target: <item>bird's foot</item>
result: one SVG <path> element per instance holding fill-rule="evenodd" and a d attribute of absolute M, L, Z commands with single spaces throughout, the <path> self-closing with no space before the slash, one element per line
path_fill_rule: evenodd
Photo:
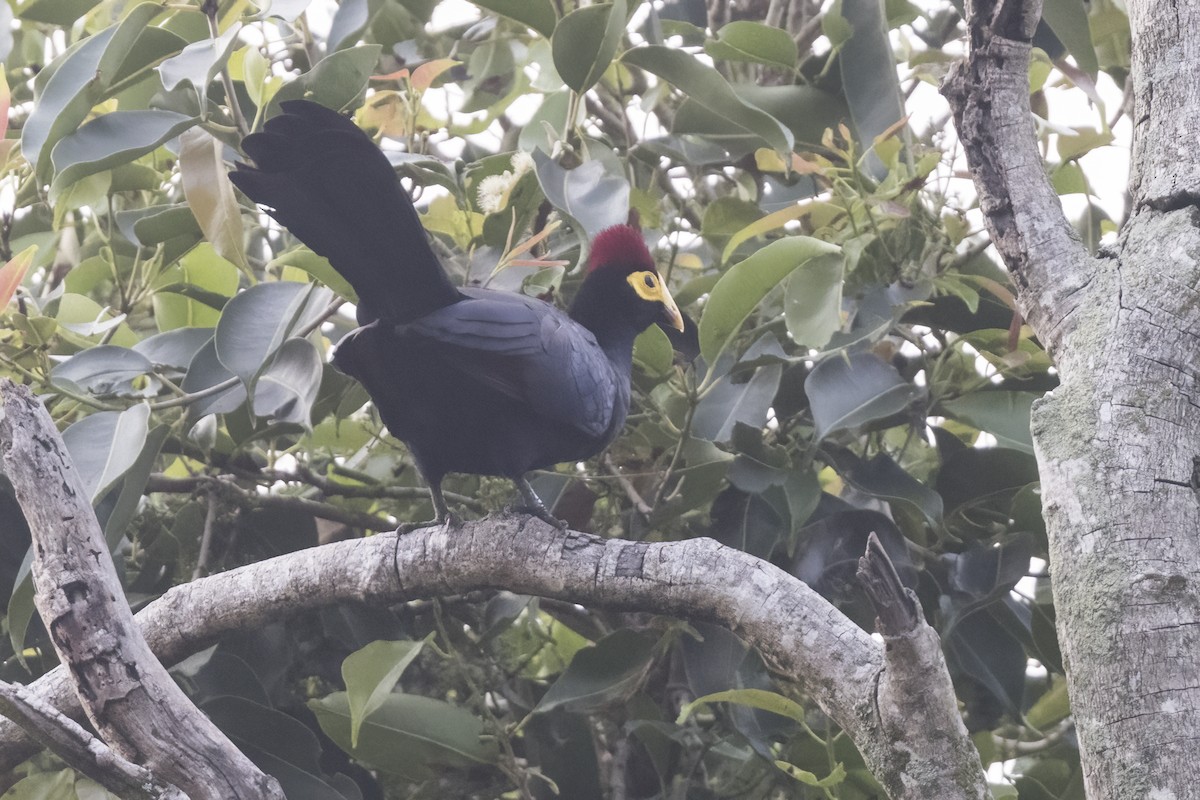
<path fill-rule="evenodd" d="M 403 523 L 396 528 L 396 534 L 401 536 L 417 530 L 430 527 L 441 526 L 448 531 L 451 531 L 461 527 L 463 523 L 462 519 L 457 515 L 452 512 L 449 512 L 442 517 L 426 521 Z"/>

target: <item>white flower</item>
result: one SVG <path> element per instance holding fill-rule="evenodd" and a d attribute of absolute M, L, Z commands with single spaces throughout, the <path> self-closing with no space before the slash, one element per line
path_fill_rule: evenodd
<path fill-rule="evenodd" d="M 486 214 L 494 213 L 503 209 L 509 190 L 515 181 L 512 172 L 506 171 L 499 175 L 493 175 L 483 178 L 478 187 L 477 192 L 478 203 L 481 210 Z"/>
<path fill-rule="evenodd" d="M 535 165 L 531 155 L 523 151 L 516 151 L 511 158 L 511 164 L 514 175 L 518 178 L 527 172 L 533 169 Z"/>

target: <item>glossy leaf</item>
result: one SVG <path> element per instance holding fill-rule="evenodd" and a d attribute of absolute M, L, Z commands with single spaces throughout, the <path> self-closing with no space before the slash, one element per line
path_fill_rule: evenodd
<path fill-rule="evenodd" d="M 179 263 L 161 273 L 156 283 L 157 290 L 153 297 L 155 320 L 160 332 L 181 328 L 210 328 L 215 326 L 220 317 L 220 309 L 236 293 L 239 281 L 237 268 L 217 254 L 211 245 L 205 241 L 181 259 Z M 190 219 L 191 214 L 184 209 Z"/>
<path fill-rule="evenodd" d="M 351 747 L 357 747 L 360 732 L 363 721 L 382 705 L 395 686 L 404 671 L 420 653 L 425 641 L 390 641 L 378 640 L 345 657 L 341 670 L 345 685 L 351 719 Z"/>
<path fill-rule="evenodd" d="M 614 2 L 580 7 L 566 15 L 558 24 L 553 33 L 552 44 L 554 64 L 563 81 L 572 89 L 581 94 L 587 91 L 598 81 L 614 58 L 624 29 L 626 18 L 626 0 L 614 0 Z"/>
<path fill-rule="evenodd" d="M 861 147 L 869 147 L 879 135 L 888 130 L 905 116 L 895 59 L 883 16 L 883 6 L 875 0 L 840 0 L 840 14 L 854 32 L 841 47 L 838 58 L 844 92 Z M 878 178 L 886 174 L 886 168 L 873 154 L 870 159 L 872 173 Z M 835 16 L 835 10 L 826 15 Z"/>
<path fill-rule="evenodd" d="M 165 90 L 171 91 L 186 82 L 197 92 L 202 107 L 207 103 L 207 87 L 226 63 L 236 43 L 241 27 L 241 23 L 234 23 L 219 37 L 203 40 L 187 45 L 180 53 L 165 60 L 157 67 Z"/>
<path fill-rule="evenodd" d="M 475 5 L 522 23 L 548 38 L 554 33 L 557 20 L 557 15 L 552 0 L 473 0 Z"/>
<path fill-rule="evenodd" d="M 978 391 L 941 403 L 947 415 L 995 436 L 1001 446 L 1032 454 L 1033 446 L 1030 428 L 1030 416 L 1032 404 L 1041 395 L 1031 392 L 991 391 Z"/>
<path fill-rule="evenodd" d="M 188 406 L 189 414 L 192 419 L 215 413 L 228 413 L 238 408 L 246 401 L 248 394 L 244 383 L 222 365 L 217 356 L 215 342 L 210 340 L 195 355 L 189 365 L 181 386 L 182 391 L 191 394 L 204 392 L 204 396 L 194 399 Z M 216 387 L 225 385 L 220 391 L 215 391 Z"/>
<path fill-rule="evenodd" d="M 205 236 L 219 255 L 246 273 L 250 273 L 244 250 L 244 235 L 239 207 L 223 156 L 223 145 L 201 128 L 192 128 L 181 136 L 179 167 L 185 196 Z"/>
<path fill-rule="evenodd" d="M 279 255 L 268 264 L 267 273 L 273 273 L 280 268 L 293 267 L 303 271 L 327 286 L 340 296 L 353 303 L 358 301 L 358 295 L 348 281 L 333 269 L 327 259 L 302 246 Z"/>
<path fill-rule="evenodd" d="M 152 151 L 194 125 L 197 119 L 167 110 L 138 110 L 134 111 L 114 111 L 93 119 L 74 132 L 62 138 L 53 148 L 51 159 L 55 173 L 54 188 L 66 187 L 87 176 L 128 163 Z"/>
<path fill-rule="evenodd" d="M 920 395 L 920 390 L 902 378 L 895 368 L 873 353 L 861 352 L 848 355 L 836 354 L 826 358 L 815 367 L 805 381 L 804 388 L 812 409 L 817 438 L 822 439 L 838 430 L 852 430 L 905 411 Z"/>
<path fill-rule="evenodd" d="M 700 400 L 696 407 L 693 418 L 693 433 L 698 437 L 716 442 L 723 442 L 730 439 L 738 422 L 757 430 L 766 424 L 768 411 L 778 389 L 782 372 L 782 365 L 777 363 L 755 368 L 748 378 L 745 374 L 735 375 L 737 369 L 719 379 Z M 764 357 L 782 357 L 784 353 L 775 337 L 767 333 L 750 347 L 742 359 L 743 363 L 749 363 Z"/>
<path fill-rule="evenodd" d="M 142 403 L 121 412 L 98 412 L 80 420 L 63 431 L 62 436 L 89 499 L 94 503 L 136 462 L 146 441 L 150 411 L 149 406 Z"/>
<path fill-rule="evenodd" d="M 928 524 L 936 528 L 941 526 L 944 511 L 943 500 L 939 494 L 918 481 L 885 453 L 880 453 L 868 460 L 862 460 L 849 451 L 839 450 L 831 453 L 831 460 L 845 480 L 857 489 L 875 497 L 889 501 L 906 503 L 923 516 Z"/>
<path fill-rule="evenodd" d="M 532 713 L 545 713 L 557 708 L 580 712 L 594 711 L 627 698 L 641 682 L 652 661 L 655 645 L 653 640 L 627 628 L 621 628 L 599 640 L 594 646 L 578 651 L 565 671 L 543 696 Z"/>
<path fill-rule="evenodd" d="M 283 342 L 267 367 L 258 377 L 254 384 L 252 410 L 256 416 L 273 418 L 277 422 L 295 423 L 307 429 L 311 427 L 311 410 L 317 396 L 322 375 L 322 361 L 314 345 L 306 339 L 292 338 Z"/>
<path fill-rule="evenodd" d="M 713 288 L 699 323 L 701 353 L 709 364 L 714 364 L 718 356 L 727 346 L 742 324 L 762 299 L 796 269 L 815 257 L 839 252 L 837 246 L 809 237 L 797 236 L 778 240 L 769 244 L 750 257 L 730 268 Z"/>
<path fill-rule="evenodd" d="M 39 177 L 48 182 L 51 175 L 50 151 L 60 139 L 77 129 L 95 104 L 104 98 L 110 85 L 143 29 L 162 9 L 157 3 L 141 3 L 133 8 L 119 23 L 86 39 L 80 44 L 69 49 L 44 71 L 49 74 L 44 83 L 35 81 L 36 97 L 34 108 L 22 129 L 21 146 L 26 159 L 35 166 Z"/>
<path fill-rule="evenodd" d="M 177 370 L 183 371 L 201 348 L 211 340 L 214 331 L 210 328 L 190 328 L 184 327 L 149 336 L 134 345 L 132 349 L 150 361 L 155 368 L 166 371 Z"/>
<path fill-rule="evenodd" d="M 493 764 L 498 756 L 495 741 L 485 738 L 482 722 L 468 711 L 445 702 L 422 696 L 391 693 L 362 726 L 358 748 L 350 745 L 351 718 L 346 692 L 337 692 L 322 699 L 309 701 L 309 706 L 326 735 L 355 758 L 374 768 L 416 780 L 431 779 L 442 768 L 470 768 L 480 764 Z"/>
<path fill-rule="evenodd" d="M 1096 52 L 1093 45 L 1088 15 L 1088 7 L 1080 0 L 1046 0 L 1042 12 L 1042 18 L 1075 59 L 1078 66 L 1094 78 L 1097 73 L 1099 66 Z"/>
<path fill-rule="evenodd" d="M 805 709 L 794 701 L 778 693 L 757 689 L 735 689 L 705 695 L 685 704 L 680 711 L 675 724 L 682 725 L 698 707 L 719 702 L 727 702 L 767 711 L 801 722 L 805 722 L 806 716 Z"/>
<path fill-rule="evenodd" d="M 355 100 L 366 87 L 379 57 L 382 47 L 376 43 L 344 49 L 328 55 L 307 72 L 286 84 L 271 99 L 271 113 L 278 113 L 280 102 L 293 99 L 308 99 L 335 110 L 341 110 Z"/>
<path fill-rule="evenodd" d="M 254 286 L 229 301 L 216 327 L 214 338 L 216 353 L 222 364 L 249 387 L 268 363 L 269 359 L 296 330 L 314 319 L 327 305 L 329 293 L 310 284 L 287 282 L 271 282 Z"/>
<path fill-rule="evenodd" d="M 810 259 L 788 279 L 784 297 L 784 312 L 789 334 L 794 342 L 812 348 L 819 349 L 828 343 L 833 334 L 842 328 L 842 288 L 846 261 L 841 254 L 830 254 Z"/>
<path fill-rule="evenodd" d="M 546 197 L 555 207 L 575 221 L 589 239 L 607 227 L 625 222 L 628 216 L 630 186 L 623 176 L 609 174 L 601 160 L 588 161 L 569 171 L 540 151 L 534 151 L 533 156 L 538 180 Z"/>
<path fill-rule="evenodd" d="M 135 379 L 152 375 L 154 365 L 143 355 L 127 348 L 110 345 L 100 345 L 80 352 L 55 367 L 50 374 L 51 383 L 58 386 L 64 386 L 74 391 L 101 395 L 117 393 L 132 393 L 131 384 Z"/>
<path fill-rule="evenodd" d="M 793 69 L 797 61 L 797 46 L 786 30 L 746 20 L 738 20 L 725 25 L 717 33 L 717 39 L 705 42 L 705 51 L 714 58 L 763 64 L 781 69 Z"/>
<path fill-rule="evenodd" d="M 0 310 L 4 309 L 15 295 L 25 276 L 37 250 L 37 245 L 31 245 L 23 250 L 8 261 L 0 270 Z"/>
<path fill-rule="evenodd" d="M 715 69 L 700 62 L 692 55 L 683 51 L 663 46 L 649 45 L 628 50 L 622 57 L 623 63 L 643 69 L 674 85 L 691 99 L 749 133 L 755 135 L 780 152 L 791 151 L 794 142 L 792 133 L 774 117 L 742 100 L 724 78 Z"/>
<path fill-rule="evenodd" d="M 17 15 L 19 19 L 31 22 L 36 22 L 63 27 L 68 27 L 78 19 L 99 4 L 100 0 L 31 0 L 33 1 L 21 4 Z"/>

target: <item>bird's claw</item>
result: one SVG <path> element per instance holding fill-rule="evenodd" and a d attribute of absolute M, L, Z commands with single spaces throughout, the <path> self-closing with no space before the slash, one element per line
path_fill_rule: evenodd
<path fill-rule="evenodd" d="M 551 526 L 559 530 L 565 530 L 569 527 L 567 522 L 554 516 L 544 507 L 536 507 L 528 505 L 518 505 L 514 506 L 509 506 L 506 510 L 516 514 L 520 514 L 535 517 L 545 522 Z"/>
<path fill-rule="evenodd" d="M 425 521 L 404 523 L 400 524 L 395 531 L 396 534 L 401 536 L 423 528 L 442 526 L 445 530 L 450 531 L 460 528 L 463 524 L 463 520 L 457 515 L 452 512 L 448 512 L 444 517 Z"/>

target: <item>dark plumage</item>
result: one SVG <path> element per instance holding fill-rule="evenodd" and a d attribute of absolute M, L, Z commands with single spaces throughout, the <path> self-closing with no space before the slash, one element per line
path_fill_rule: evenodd
<path fill-rule="evenodd" d="M 544 302 L 515 293 L 453 286 L 433 253 L 416 211 L 385 156 L 349 119 L 310 101 L 283 102 L 284 113 L 267 121 L 264 132 L 246 137 L 242 146 L 256 166 L 240 164 L 230 178 L 247 195 L 335 268 L 357 290 L 359 327 L 338 343 L 334 365 L 363 383 L 390 432 L 407 444 L 430 488 L 438 521 L 448 517 L 439 484 L 448 472 L 506 476 L 516 481 L 531 511 L 549 517 L 524 477 L 530 470 L 591 457 L 608 445 L 621 430 L 628 410 L 633 341 L 640 331 L 660 320 L 682 330 L 683 322 L 637 229 L 620 225 L 600 233 L 593 243 L 588 270 L 568 314 Z"/>

